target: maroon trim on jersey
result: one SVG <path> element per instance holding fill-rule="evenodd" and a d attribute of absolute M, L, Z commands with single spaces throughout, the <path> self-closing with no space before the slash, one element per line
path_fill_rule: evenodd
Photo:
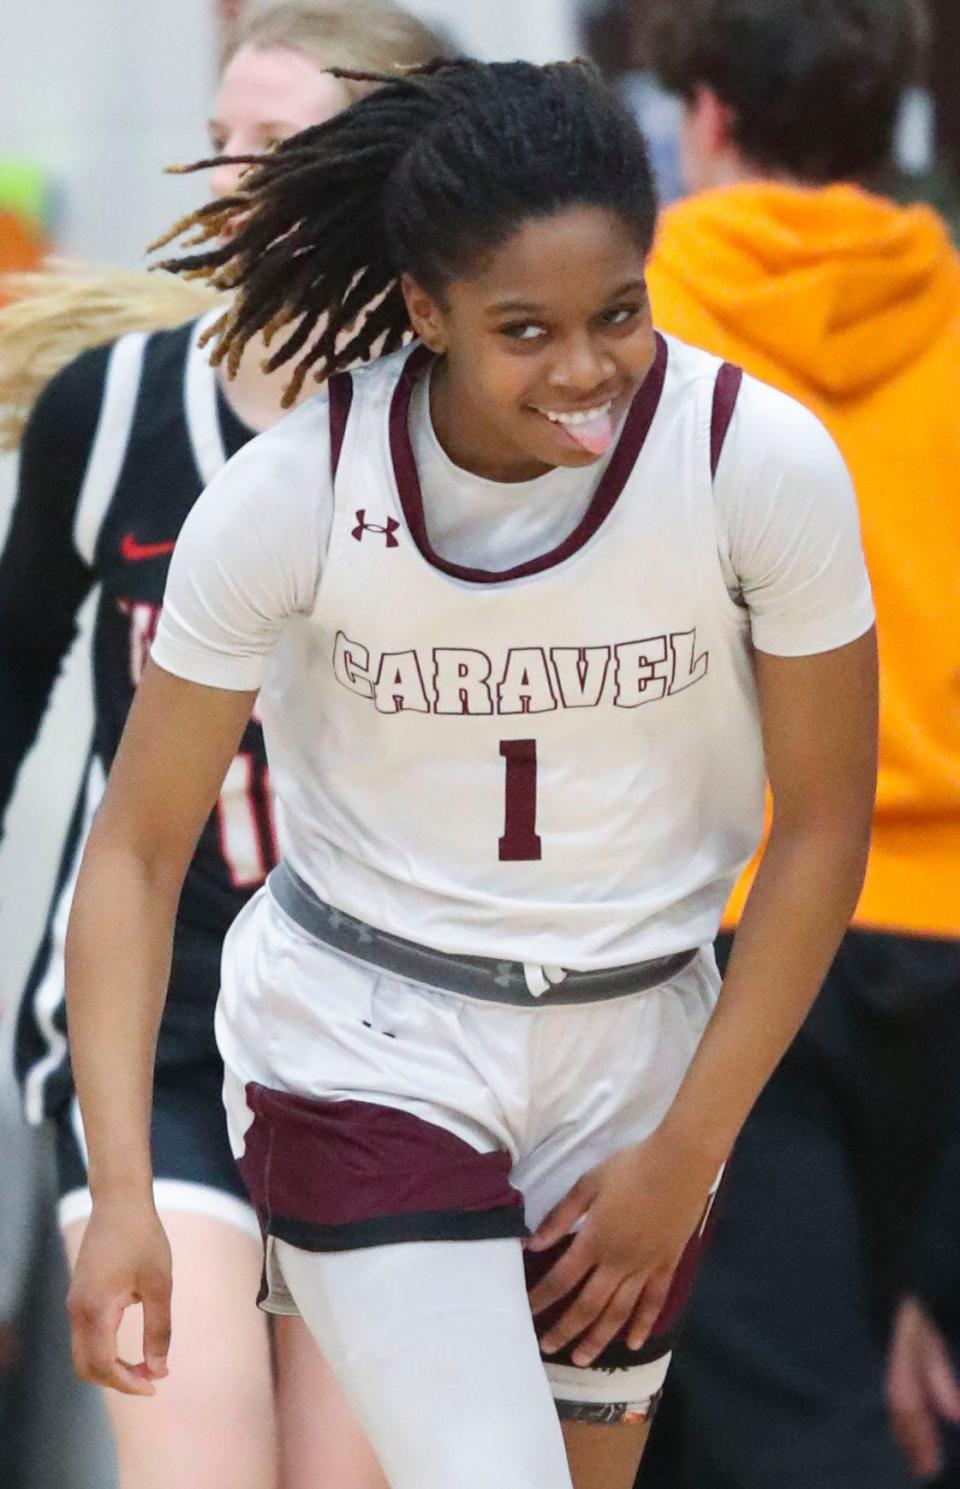
<path fill-rule="evenodd" d="M 522 1196 L 509 1182 L 511 1159 L 505 1151 L 481 1153 L 447 1130 L 403 1111 L 363 1101 L 318 1100 L 249 1083 L 246 1088 L 247 1103 L 254 1117 L 239 1165 L 264 1231 L 308 1251 L 344 1250 L 411 1240 L 487 1239 L 526 1235 Z"/>
<path fill-rule="evenodd" d="M 629 1321 L 586 1369 L 613 1372 L 644 1364 L 661 1358 L 672 1349 L 690 1299 L 694 1282 L 712 1231 L 716 1192 L 706 1206 L 701 1224 L 686 1245 L 673 1276 L 666 1299 L 645 1343 L 638 1349 L 631 1349 L 626 1342 Z M 574 1239 L 571 1234 L 543 1252 L 524 1250 L 524 1260 L 527 1288 L 530 1292 L 567 1249 Z M 567 1309 L 582 1287 L 582 1283 L 563 1298 L 551 1305 L 535 1318 L 536 1333 L 541 1338 Z M 577 1341 L 575 1340 L 556 1353 L 545 1357 L 552 1363 L 573 1365 L 572 1357 Z"/>
<path fill-rule="evenodd" d="M 331 447 L 331 471 L 334 481 L 338 470 L 346 428 L 354 392 L 353 380 L 349 373 L 339 373 L 328 379 L 330 441 Z"/>
<path fill-rule="evenodd" d="M 420 346 L 410 355 L 393 396 L 389 419 L 390 446 L 400 502 L 410 532 L 423 557 L 442 572 L 474 583 L 496 583 L 538 574 L 568 559 L 590 540 L 609 515 L 622 492 L 643 447 L 661 398 L 667 363 L 667 343 L 657 333 L 655 361 L 632 402 L 614 452 L 582 520 L 568 537 L 547 553 L 501 572 L 466 567 L 443 559 L 430 545 L 423 509 L 422 494 L 408 427 L 411 394 L 416 381 L 430 361 L 431 352 Z"/>
<path fill-rule="evenodd" d="M 715 383 L 712 408 L 710 445 L 711 465 L 711 476 L 715 477 L 743 378 L 743 370 L 729 363 L 724 363 L 719 370 Z"/>

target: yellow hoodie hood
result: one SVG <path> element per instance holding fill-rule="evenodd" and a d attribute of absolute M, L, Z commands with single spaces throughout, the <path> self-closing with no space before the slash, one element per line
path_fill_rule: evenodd
<path fill-rule="evenodd" d="M 861 396 L 899 373 L 925 353 L 939 332 L 960 311 L 960 268 L 941 220 L 925 206 L 904 208 L 845 184 L 816 189 L 756 182 L 713 190 L 678 204 L 665 214 L 652 265 L 654 280 L 673 281 L 720 327 L 729 326 L 739 344 L 746 343 L 813 392 L 829 399 Z"/>

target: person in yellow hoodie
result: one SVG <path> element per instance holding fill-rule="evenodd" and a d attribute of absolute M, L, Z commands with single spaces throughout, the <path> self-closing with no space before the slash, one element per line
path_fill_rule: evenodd
<path fill-rule="evenodd" d="M 960 1086 L 960 346 L 960 261 L 939 218 L 925 206 L 900 207 L 868 187 L 889 159 L 900 98 L 916 74 L 926 22 L 915 0 L 646 0 L 651 62 L 660 79 L 683 99 L 682 158 L 690 196 L 665 213 L 647 281 L 658 327 L 718 354 L 806 403 L 833 434 L 854 478 L 878 615 L 882 693 L 880 775 L 871 858 L 857 915 L 813 1012 L 755 1110 L 732 1161 L 726 1197 L 644 1477 L 644 1489 L 902 1489 L 913 1480 L 888 1428 L 883 1393 L 883 1355 L 899 1292 L 906 1285 L 913 1228 L 949 1129 L 950 1090 Z M 733 925 L 751 878 L 747 874 L 727 913 Z"/>

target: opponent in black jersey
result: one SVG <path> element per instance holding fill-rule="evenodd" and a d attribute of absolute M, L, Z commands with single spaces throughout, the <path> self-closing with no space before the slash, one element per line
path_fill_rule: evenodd
<path fill-rule="evenodd" d="M 0 684 L 8 702 L 0 726 L 0 802 L 8 800 L 16 769 L 35 736 L 63 655 L 74 636 L 76 612 L 92 585 L 100 584 L 93 640 L 95 733 L 46 931 L 29 979 L 18 1028 L 17 1063 L 30 1120 L 61 1110 L 71 1091 L 62 1001 L 55 1004 L 51 978 L 61 987 L 57 909 L 71 888 L 84 831 L 114 754 L 155 628 L 174 539 L 201 488 L 252 433 L 233 415 L 196 345 L 197 327 L 193 324 L 147 337 L 137 334 L 85 354 L 55 377 L 39 400 L 27 429 L 22 450 L 20 494 L 0 569 Z M 216 809 L 204 829 L 181 897 L 178 940 L 158 1058 L 161 1066 L 213 1055 L 212 1013 L 219 979 L 219 946 L 226 929 L 276 857 L 262 733 L 255 721 L 248 728 Z"/>
<path fill-rule="evenodd" d="M 0 724 L 0 802 L 8 800 L 18 765 L 35 738 L 60 662 L 75 633 L 75 616 L 91 585 L 100 584 L 93 640 L 95 733 L 45 935 L 30 976 L 18 1023 L 17 1064 L 31 1121 L 61 1109 L 71 1093 L 63 1004 L 52 1006 L 51 977 L 61 986 L 56 911 L 71 884 L 86 826 L 115 751 L 156 625 L 170 554 L 183 520 L 206 481 L 251 436 L 228 406 L 196 345 L 196 324 L 146 337 L 138 334 L 85 354 L 55 377 L 38 402 L 23 441 L 20 494 L 0 568 L 0 685 L 7 700 Z M 204 829 L 181 897 L 179 939 L 159 1053 L 160 1065 L 213 1054 L 212 1012 L 218 985 L 219 944 L 229 924 L 276 857 L 261 728 L 251 722 L 216 809 Z"/>

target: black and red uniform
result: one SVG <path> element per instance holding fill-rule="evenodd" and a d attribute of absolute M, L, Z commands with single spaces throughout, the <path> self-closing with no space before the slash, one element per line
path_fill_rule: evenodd
<path fill-rule="evenodd" d="M 61 1192 L 86 1188 L 84 1146 L 73 1095 L 63 997 L 62 946 L 72 890 L 88 825 L 112 763 L 156 625 L 174 541 L 197 496 L 224 462 L 252 436 L 224 400 L 191 325 L 150 335 L 133 334 L 82 355 L 55 376 L 36 404 L 23 439 L 18 496 L 0 568 L 0 812 L 6 809 L 20 765 L 35 741 L 60 665 L 76 637 L 78 613 L 91 588 L 99 588 L 91 651 L 95 718 L 92 746 L 68 833 L 45 930 L 24 993 L 17 1029 L 16 1060 L 28 1120 L 58 1117 Z M 227 1145 L 220 1099 L 221 1068 L 212 1033 L 221 945 L 226 929 L 277 858 L 262 732 L 251 722 L 188 871 L 179 907 L 169 994 L 159 1038 L 154 1126 L 156 1174 L 243 1195 Z"/>

